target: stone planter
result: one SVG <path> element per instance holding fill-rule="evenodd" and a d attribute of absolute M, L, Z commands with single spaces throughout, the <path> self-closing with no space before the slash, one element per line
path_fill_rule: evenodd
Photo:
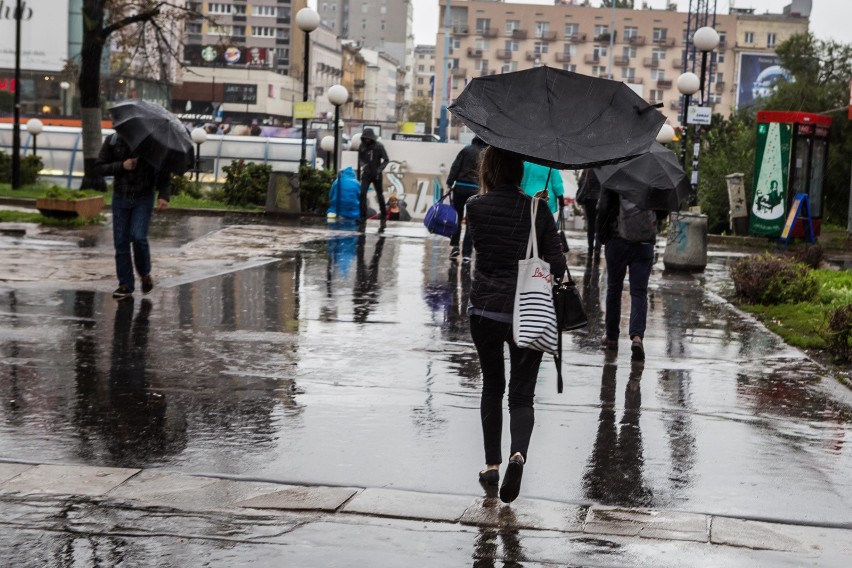
<path fill-rule="evenodd" d="M 86 218 L 90 218 L 100 214 L 105 204 L 104 197 L 100 196 L 86 198 L 77 200 L 71 200 L 48 198 L 38 198 L 36 204 L 38 209 L 41 214 L 47 217 L 60 218 L 72 218 L 77 217 Z"/>

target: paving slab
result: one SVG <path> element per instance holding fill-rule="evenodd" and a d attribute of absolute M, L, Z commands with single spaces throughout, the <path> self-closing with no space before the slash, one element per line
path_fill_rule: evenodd
<path fill-rule="evenodd" d="M 567 532 L 582 532 L 583 520 L 586 516 L 586 507 L 543 500 L 529 499 L 519 499 L 510 505 L 504 505 L 496 498 L 479 498 L 465 513 L 460 520 L 462 524 L 513 529 L 524 529 L 549 530 Z"/>
<path fill-rule="evenodd" d="M 430 494 L 378 488 L 364 490 L 344 506 L 342 512 L 381 516 L 449 522 L 457 522 L 469 507 L 474 504 L 474 499 L 470 497 L 439 494 Z"/>
<path fill-rule="evenodd" d="M 749 548 L 759 550 L 772 550 L 790 552 L 800 551 L 806 547 L 796 535 L 801 534 L 802 527 L 790 527 L 771 523 L 721 517 L 713 517 L 711 524 L 710 543 Z"/>
<path fill-rule="evenodd" d="M 9 481 L 0 485 L 0 491 L 5 492 L 62 494 L 67 495 L 100 496 L 104 494 L 122 483 L 140 471 L 139 469 L 98 467 L 67 465 L 38 465 L 28 469 Z"/>
<path fill-rule="evenodd" d="M 205 488 L 217 482 L 216 478 L 212 478 L 166 473 L 159 473 L 155 471 L 147 470 L 141 472 L 137 475 L 109 491 L 107 496 L 114 498 L 134 500 L 150 502 L 159 501 L 179 500 L 183 494 Z"/>
<path fill-rule="evenodd" d="M 684 540 L 703 542 L 709 542 L 709 516 L 698 514 L 636 509 L 627 509 L 615 507 L 593 506 L 589 510 L 584 529 L 585 533 L 627 536 L 638 536 L 646 538 Z"/>
<path fill-rule="evenodd" d="M 1 484 L 19 475 L 34 466 L 29 464 L 5 463 L 0 463 L 0 484 Z"/>
<path fill-rule="evenodd" d="M 304 510 L 335 511 L 349 499 L 358 492 L 359 488 L 333 487 L 290 487 L 286 489 L 264 494 L 235 503 L 237 507 L 264 509 Z"/>

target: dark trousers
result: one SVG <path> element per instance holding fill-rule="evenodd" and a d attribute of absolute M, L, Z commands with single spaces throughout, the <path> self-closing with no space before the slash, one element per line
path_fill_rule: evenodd
<path fill-rule="evenodd" d="M 150 274 L 151 268 L 150 250 L 147 236 L 154 206 L 154 192 L 137 195 L 126 195 L 115 192 L 112 202 L 112 215 L 116 270 L 119 284 L 127 286 L 130 290 L 134 290 L 134 274 L 133 269 L 134 263 L 139 276 L 146 276 Z"/>
<path fill-rule="evenodd" d="M 648 284 L 654 258 L 654 244 L 632 242 L 614 236 L 606 243 L 605 252 L 607 271 L 607 282 L 605 324 L 606 334 L 609 339 L 617 339 L 619 335 L 619 327 L 621 315 L 621 303 L 624 279 L 629 270 L 629 281 L 631 301 L 629 325 L 629 338 L 637 336 L 643 339 L 646 326 L 648 303 Z"/>
<path fill-rule="evenodd" d="M 596 228 L 597 200 L 588 199 L 582 202 L 584 209 L 586 220 L 586 224 L 588 247 L 590 251 L 594 248 L 598 252 L 601 247 L 600 240 L 596 238 Z"/>
<path fill-rule="evenodd" d="M 450 242 L 452 247 L 458 248 L 461 235 L 465 204 L 468 199 L 477 193 L 478 188 L 460 186 L 456 185 L 453 189 L 452 194 L 452 199 L 453 205 L 458 215 L 459 224 L 457 230 L 452 236 Z M 462 255 L 465 257 L 470 257 L 472 253 L 472 240 L 469 229 L 465 226 L 465 235 L 462 244 Z"/>
<path fill-rule="evenodd" d="M 480 316 L 472 316 L 470 320 L 471 335 L 479 357 L 483 380 L 483 385 L 480 408 L 486 464 L 498 464 L 502 462 L 501 447 L 502 423 L 502 401 L 506 386 L 503 349 L 504 342 L 509 344 L 510 368 L 508 403 L 510 418 L 510 456 L 519 451 L 526 461 L 529 443 L 534 424 L 533 400 L 538 372 L 543 352 L 518 347 L 512 339 L 512 324 L 500 322 Z"/>
<path fill-rule="evenodd" d="M 378 203 L 380 209 L 379 213 L 379 217 L 382 221 L 386 221 L 386 206 L 383 194 L 382 179 L 382 174 L 380 173 L 374 176 L 366 175 L 362 175 L 361 183 L 360 202 L 360 215 L 362 219 L 367 219 L 367 193 L 371 182 L 374 187 Z"/>

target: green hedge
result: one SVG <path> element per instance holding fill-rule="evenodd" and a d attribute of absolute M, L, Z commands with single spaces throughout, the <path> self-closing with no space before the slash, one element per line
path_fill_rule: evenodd
<path fill-rule="evenodd" d="M 20 181 L 21 185 L 30 185 L 36 183 L 39 173 L 44 167 L 41 157 L 32 155 L 28 155 L 21 158 L 20 169 Z M 0 150 L 0 183 L 12 183 L 12 156 Z"/>

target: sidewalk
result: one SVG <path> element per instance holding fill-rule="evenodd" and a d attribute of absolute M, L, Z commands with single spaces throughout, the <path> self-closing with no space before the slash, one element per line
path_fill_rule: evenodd
<path fill-rule="evenodd" d="M 372 488 L 303 486 L 135 469 L 0 462 L 0 524 L 27 533 L 39 533 L 41 540 L 61 540 L 63 532 L 79 537 L 119 539 L 139 554 L 149 543 L 161 549 L 191 542 L 194 564 L 231 565 L 222 550 L 231 550 L 242 564 L 280 565 L 284 558 L 317 566 L 462 566 L 473 560 L 489 563 L 514 561 L 536 564 L 630 565 L 635 566 L 803 565 L 840 566 L 852 555 L 852 529 L 788 525 L 690 513 L 580 505 L 522 498 L 508 508 L 495 499 Z M 168 550 L 169 565 L 178 565 L 179 554 Z M 134 564 L 143 564 L 144 553 L 131 559 Z"/>

